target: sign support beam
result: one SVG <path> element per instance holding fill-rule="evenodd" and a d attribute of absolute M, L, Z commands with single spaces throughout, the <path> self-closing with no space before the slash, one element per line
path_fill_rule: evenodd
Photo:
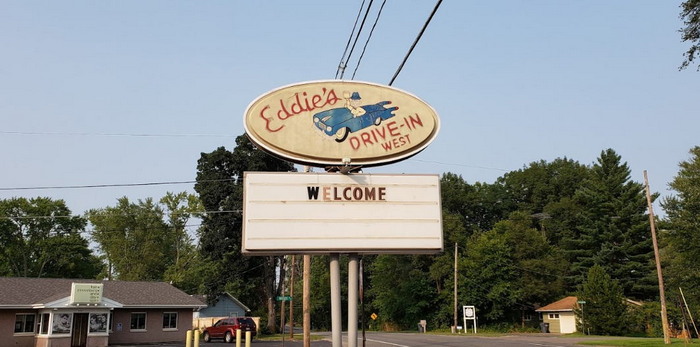
<path fill-rule="evenodd" d="M 332 338 L 332 347 L 342 347 L 342 322 L 341 299 L 340 276 L 339 253 L 332 253 L 330 256 L 330 280 L 331 302 L 331 316 Z"/>
<path fill-rule="evenodd" d="M 348 347 L 357 347 L 357 338 L 358 326 L 357 328 L 358 318 L 357 314 L 358 310 L 358 254 L 349 254 L 348 273 Z"/>

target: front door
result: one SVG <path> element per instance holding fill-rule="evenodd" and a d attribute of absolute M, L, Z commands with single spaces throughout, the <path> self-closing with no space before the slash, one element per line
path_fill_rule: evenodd
<path fill-rule="evenodd" d="M 72 326 L 73 328 L 71 336 L 71 347 L 86 347 L 87 343 L 88 323 L 88 313 L 73 313 L 73 322 Z"/>

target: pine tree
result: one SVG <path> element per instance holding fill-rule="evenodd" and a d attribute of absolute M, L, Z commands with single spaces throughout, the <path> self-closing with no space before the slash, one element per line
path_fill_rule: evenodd
<path fill-rule="evenodd" d="M 626 332 L 627 312 L 627 308 L 623 297 L 622 290 L 617 281 L 613 280 L 600 265 L 595 265 L 589 269 L 586 280 L 583 284 L 581 292 L 577 296 L 580 301 L 585 301 L 584 312 L 583 317 L 586 331 L 598 335 L 621 335 Z M 581 315 L 579 310 L 577 313 L 579 321 L 581 320 Z"/>
<path fill-rule="evenodd" d="M 680 170 L 669 185 L 677 195 L 665 198 L 662 202 L 662 206 L 666 212 L 667 217 L 663 226 L 664 231 L 661 235 L 662 242 L 666 242 L 668 246 L 664 251 L 669 265 L 668 270 L 668 281 L 669 287 L 682 287 L 690 307 L 697 307 L 700 303 L 700 271 L 698 271 L 698 262 L 700 258 L 700 145 L 690 149 L 691 158 L 679 164 Z M 699 314 L 694 310 L 694 316 Z"/>
<path fill-rule="evenodd" d="M 581 283 L 587 269 L 596 264 L 601 265 L 612 278 L 619 280 L 624 293 L 628 297 L 639 299 L 655 298 L 657 285 L 654 274 L 653 251 L 646 210 L 646 198 L 643 185 L 630 179 L 630 170 L 627 163 L 621 163 L 621 157 L 611 149 L 602 152 L 596 164 L 592 166 L 591 175 L 576 193 L 574 199 L 582 208 L 578 227 L 576 233 L 578 237 L 567 241 L 566 248 L 572 263 L 573 283 Z"/>

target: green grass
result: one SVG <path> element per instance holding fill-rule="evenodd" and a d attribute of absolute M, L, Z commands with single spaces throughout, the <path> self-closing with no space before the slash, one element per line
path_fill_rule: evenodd
<path fill-rule="evenodd" d="M 611 339 L 591 340 L 579 342 L 578 344 L 583 345 L 606 346 L 618 346 L 641 347 L 659 347 L 668 346 L 664 343 L 663 338 L 618 338 L 616 339 Z M 687 342 L 683 339 L 675 339 L 671 339 L 671 344 L 677 346 L 693 345 L 700 346 L 700 341 L 694 339 Z"/>

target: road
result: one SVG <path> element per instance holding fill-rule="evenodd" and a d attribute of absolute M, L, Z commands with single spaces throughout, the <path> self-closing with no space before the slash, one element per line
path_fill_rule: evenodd
<path fill-rule="evenodd" d="M 552 334 L 514 334 L 495 337 L 475 336 L 469 334 L 449 335 L 441 335 L 410 333 L 393 333 L 367 332 L 364 347 L 432 347 L 436 346 L 453 347 L 507 346 L 520 347 L 564 347 L 575 346 L 579 342 L 586 340 L 599 340 L 605 338 L 597 337 L 564 337 Z M 252 347 L 300 347 L 304 344 L 300 341 L 263 341 L 257 340 L 252 343 Z M 330 333 L 320 334 L 324 336 L 324 340 L 317 340 L 312 342 L 312 347 L 332 347 Z M 200 347 L 223 347 L 232 345 L 218 341 L 207 343 L 201 343 Z M 347 346 L 347 335 L 343 334 L 343 346 Z M 361 333 L 357 346 L 362 347 Z"/>

